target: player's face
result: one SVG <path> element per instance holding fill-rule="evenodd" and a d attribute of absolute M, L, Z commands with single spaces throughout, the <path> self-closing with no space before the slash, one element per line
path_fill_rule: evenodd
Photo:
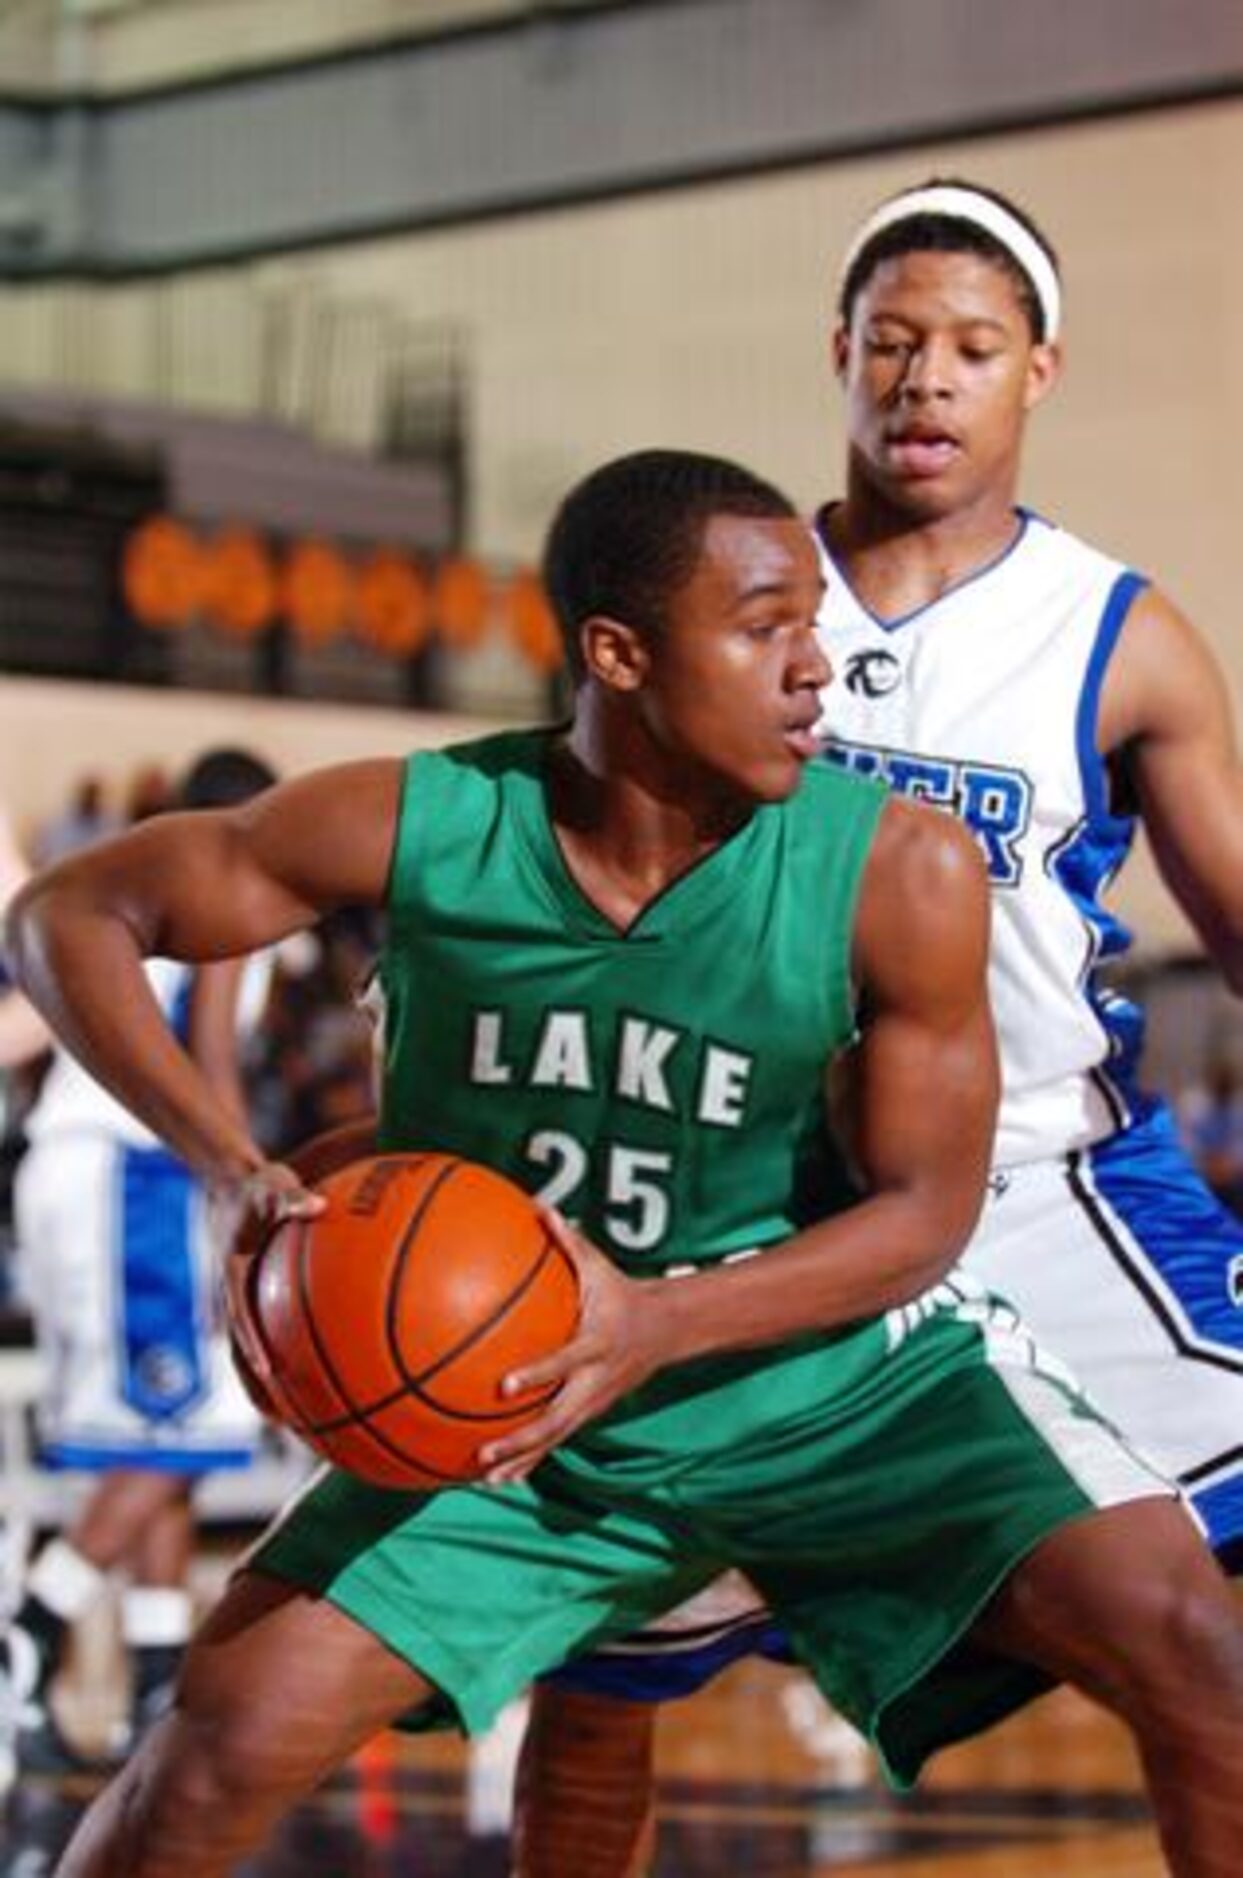
<path fill-rule="evenodd" d="M 845 388 L 853 490 L 860 486 L 901 512 L 923 519 L 957 514 L 991 498 L 1013 500 L 1026 415 L 1057 380 L 1057 348 L 1035 343 L 1016 285 L 1007 270 L 975 254 L 919 252 L 881 263 L 855 300 L 849 328 L 835 334 L 836 365 Z"/>
<path fill-rule="evenodd" d="M 664 632 L 648 649 L 648 666 L 639 701 L 650 736 L 685 771 L 691 787 L 699 774 L 713 787 L 753 800 L 781 800 L 796 788 L 803 765 L 819 748 L 812 730 L 820 714 L 819 692 L 832 674 L 815 636 L 815 616 L 824 590 L 820 564 L 806 525 L 798 519 L 766 519 L 722 514 L 709 520 L 696 569 L 669 603 Z"/>

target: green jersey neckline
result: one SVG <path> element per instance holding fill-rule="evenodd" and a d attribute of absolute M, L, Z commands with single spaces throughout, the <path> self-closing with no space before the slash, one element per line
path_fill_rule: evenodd
<path fill-rule="evenodd" d="M 548 766 L 555 739 L 563 734 L 564 725 L 529 733 L 533 762 L 509 772 L 514 795 L 516 827 L 527 856 L 564 917 L 577 933 L 620 944 L 661 941 L 697 920 L 734 895 L 740 870 L 745 866 L 769 818 L 783 805 L 759 804 L 738 830 L 701 856 L 645 903 L 628 925 L 618 925 L 584 892 L 571 870 L 555 828 L 550 811 Z"/>

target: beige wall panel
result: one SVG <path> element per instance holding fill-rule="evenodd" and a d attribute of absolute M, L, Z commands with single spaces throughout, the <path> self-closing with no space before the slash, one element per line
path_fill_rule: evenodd
<path fill-rule="evenodd" d="M 220 694 L 211 695 L 9 678 L 0 681 L 0 797 L 25 837 L 38 821 L 62 808 L 72 784 L 85 773 L 99 774 L 115 807 L 135 772 L 147 764 L 159 764 L 175 775 L 204 750 L 218 744 L 241 744 L 256 751 L 287 776 L 319 765 L 402 753 L 476 735 L 489 727 L 478 720 L 447 715 L 293 703 Z"/>
<path fill-rule="evenodd" d="M 387 38 L 453 29 L 525 11 L 529 0 L 215 0 L 210 8 L 195 0 L 160 0 L 159 5 L 127 6 L 124 0 L 97 0 L 81 9 L 92 16 L 96 28 L 90 43 L 92 78 L 103 89 L 157 84 L 268 61 L 320 55 L 330 50 Z"/>
<path fill-rule="evenodd" d="M 58 355 L 100 387 L 150 394 L 157 360 L 169 387 L 197 403 L 240 409 L 255 378 L 254 295 L 278 291 L 348 306 L 382 300 L 415 325 L 444 322 L 465 332 L 471 358 L 472 546 L 501 560 L 531 557 L 557 497 L 574 477 L 609 454 L 661 441 L 736 453 L 786 484 L 805 505 L 831 492 L 840 478 L 841 424 L 824 354 L 832 261 L 863 211 L 881 195 L 939 167 L 1001 187 L 1029 206 L 1061 249 L 1069 292 L 1068 362 L 1064 386 L 1033 423 L 1026 499 L 1153 573 L 1203 625 L 1243 700 L 1243 637 L 1237 612 L 1237 438 L 1243 434 L 1243 256 L 1234 183 L 1243 172 L 1243 103 L 1229 102 L 962 144 L 298 256 L 185 278 L 176 285 L 177 320 L 159 327 L 152 310 L 167 284 L 92 293 L 99 359 L 82 350 L 80 292 L 55 289 L 0 295 L 0 354 L 21 383 L 55 371 Z M 1145 865 L 1130 869 L 1120 897 L 1151 945 L 1180 942 L 1186 931 Z"/>

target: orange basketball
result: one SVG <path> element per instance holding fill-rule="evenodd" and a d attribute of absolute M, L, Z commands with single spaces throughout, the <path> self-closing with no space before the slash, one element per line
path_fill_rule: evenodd
<path fill-rule="evenodd" d="M 572 1263 L 547 1230 L 531 1198 L 510 1181 L 485 1167 L 441 1153 L 397 1153 L 357 1160 L 316 1184 L 329 1203 L 322 1215 L 282 1222 L 250 1261 L 232 1300 L 241 1343 L 260 1346 L 272 1366 L 266 1386 L 275 1414 L 321 1456 L 377 1485 L 428 1488 L 480 1477 L 479 1447 L 529 1420 L 553 1394 L 550 1389 L 502 1399 L 499 1383 L 511 1369 L 554 1351 L 571 1337 L 578 1319 L 578 1283 Z"/>

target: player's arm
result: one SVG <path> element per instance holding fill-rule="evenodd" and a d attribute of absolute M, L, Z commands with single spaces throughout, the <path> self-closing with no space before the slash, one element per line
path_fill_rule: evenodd
<path fill-rule="evenodd" d="M 241 1119 L 216 1097 L 206 1076 L 172 1036 L 147 983 L 141 959 L 155 954 L 201 962 L 261 949 L 343 904 L 383 902 L 397 823 L 403 765 L 396 760 L 345 765 L 284 783 L 235 808 L 158 817 L 113 840 L 98 844 L 35 877 L 17 897 L 8 921 L 10 945 L 19 982 L 56 1032 L 92 1073 L 210 1181 L 271 1184 L 272 1170 Z M 303 1189 L 286 1169 L 276 1183 L 301 1211 Z"/>
<path fill-rule="evenodd" d="M 249 962 L 244 956 L 202 964 L 195 973 L 191 993 L 187 1044 L 189 1052 L 219 1101 L 244 1123 L 248 1111 L 238 1051 L 238 1011 L 242 979 Z"/>
<path fill-rule="evenodd" d="M 979 1215 L 989 1166 L 999 1096 L 996 1048 L 987 991 L 989 900 L 983 864 L 973 839 L 944 814 L 895 800 L 887 806 L 865 875 L 856 925 L 855 966 L 860 999 L 860 1030 L 850 1066 L 850 1148 L 865 1193 L 859 1202 L 757 1259 L 718 1267 L 699 1275 L 667 1307 L 677 1318 L 674 1361 L 720 1349 L 775 1342 L 809 1329 L 836 1327 L 906 1302 L 939 1280 L 957 1259 Z"/>
<path fill-rule="evenodd" d="M 377 1117 L 368 1114 L 340 1125 L 313 1137 L 287 1151 L 282 1157 L 283 1163 L 308 1190 L 340 1169 L 377 1151 Z M 256 1252 L 263 1242 L 267 1224 L 259 1213 L 245 1213 L 234 1228 L 234 1249 L 244 1255 Z"/>
<path fill-rule="evenodd" d="M 1243 774 L 1225 679 L 1204 639 L 1164 595 L 1149 590 L 1136 601 L 1116 647 L 1103 687 L 1098 740 L 1102 749 L 1121 761 L 1135 794 L 1160 872 L 1236 993 L 1243 992 Z"/>
<path fill-rule="evenodd" d="M 580 1332 L 564 1349 L 510 1381 L 515 1388 L 564 1382 L 545 1416 L 487 1452 L 497 1480 L 522 1474 L 545 1452 L 658 1369 L 707 1354 L 779 1343 L 809 1331 L 842 1326 L 908 1302 L 942 1278 L 964 1247 L 982 1205 L 996 1119 L 999 1072 L 986 981 L 989 917 L 987 880 L 975 843 L 953 821 L 937 812 L 896 800 L 887 805 L 865 874 L 856 926 L 855 960 L 861 998 L 861 1026 L 852 1079 L 853 1155 L 867 1190 L 859 1202 L 755 1257 L 673 1280 L 628 1280 L 567 1227 L 557 1228 L 578 1259 L 585 1299 Z"/>

